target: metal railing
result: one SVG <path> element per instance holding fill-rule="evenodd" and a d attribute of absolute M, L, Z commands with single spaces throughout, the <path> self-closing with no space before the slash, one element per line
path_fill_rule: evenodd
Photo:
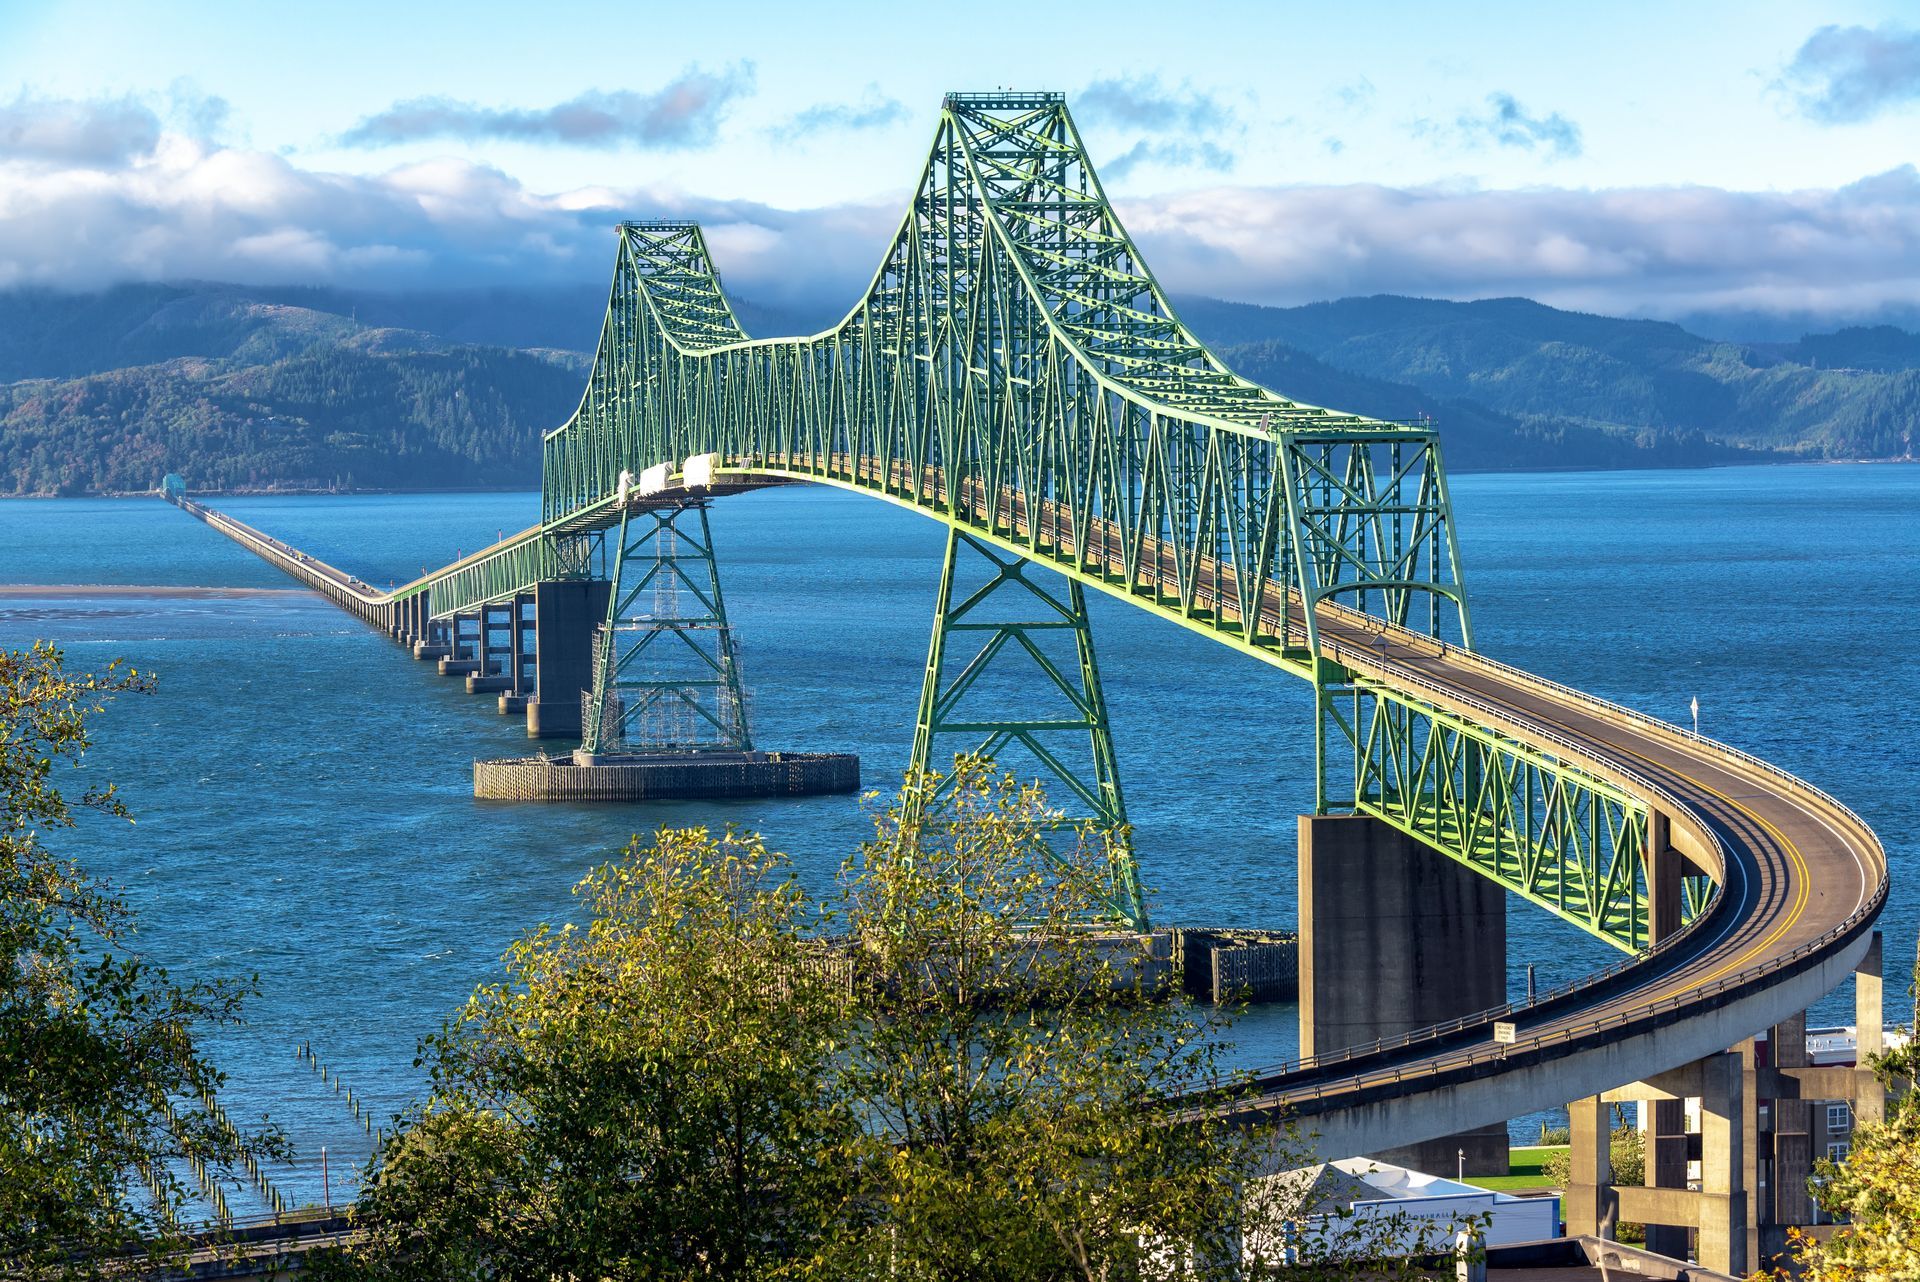
<path fill-rule="evenodd" d="M 1519 668 L 1478 651 L 1453 646 L 1330 601 L 1321 605 L 1347 622 L 1388 635 L 1405 644 L 1430 648 L 1440 657 L 1457 657 L 1459 661 L 1491 670 L 1509 679 L 1551 692 L 1562 699 L 1591 708 L 1667 738 L 1734 759 L 1828 805 L 1871 835 L 1871 826 L 1851 808 L 1813 784 L 1754 754 L 1617 702 Z"/>
<path fill-rule="evenodd" d="M 1482 1044 L 1405 1065 L 1290 1089 L 1277 1086 L 1265 1094 L 1266 1103 L 1276 1096 L 1317 1099 L 1436 1074 L 1533 1049 L 1567 1043 L 1736 990 L 1761 977 L 1788 969 L 1853 934 L 1876 916 L 1890 893 L 1884 853 L 1870 827 L 1850 808 L 1803 780 L 1750 754 L 1608 701 L 1337 605 L 1330 607 L 1342 620 L 1444 656 L 1458 653 L 1513 680 L 1539 687 L 1691 745 L 1734 758 L 1787 785 L 1789 790 L 1830 808 L 1857 825 L 1881 871 L 1872 894 L 1840 923 L 1780 956 L 1765 959 L 1707 983 L 1507 1044 Z M 1506 1015 L 1520 1015 L 1601 985 L 1672 950 L 1713 914 L 1710 908 L 1656 948 L 1559 987 L 1527 1003 L 1509 1003 L 1379 1042 L 1285 1062 L 1251 1072 L 1253 1082 L 1296 1075 L 1436 1040 Z M 1394 677 L 1480 712 L 1511 721 L 1517 712 L 1398 668 Z M 1637 772 L 1608 761 L 1607 766 L 1673 810 L 1671 817 L 1691 814 L 1691 808 Z M 1527 731 L 1590 760 L 1597 753 L 1545 727 L 1530 724 Z M 1335 654 L 1363 655 L 1376 663 L 1383 659 L 1329 637 L 1322 646 Z M 1704 825 L 1697 825 L 1721 859 L 1724 876 L 1726 850 L 1718 835 Z"/>
<path fill-rule="evenodd" d="M 1841 940 L 1875 915 L 1888 894 L 1888 883 L 1883 879 L 1868 902 L 1838 925 L 1778 958 L 1761 962 L 1707 984 L 1509 1044 L 1483 1044 L 1451 1054 L 1432 1057 L 1410 1066 L 1400 1066 L 1289 1090 L 1277 1088 L 1243 1106 L 1271 1106 L 1285 1098 L 1308 1098 L 1317 1100 L 1378 1086 L 1396 1084 L 1491 1060 L 1502 1060 L 1525 1050 L 1569 1043 L 1593 1034 L 1622 1027 L 1666 1011 L 1678 1010 L 1707 998 L 1738 989 L 1758 977 L 1785 969 Z"/>

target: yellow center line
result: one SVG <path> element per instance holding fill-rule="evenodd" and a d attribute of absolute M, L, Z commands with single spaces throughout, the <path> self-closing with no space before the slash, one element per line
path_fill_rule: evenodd
<path fill-rule="evenodd" d="M 1787 916 L 1768 935 L 1746 952 L 1689 987 L 1703 987 L 1741 966 L 1768 948 L 1800 919 L 1810 898 L 1810 871 L 1796 844 L 1785 836 L 1775 825 L 1741 802 L 1675 766 L 1657 760 L 1618 743 L 1602 741 L 1606 746 L 1680 778 L 1719 799 L 1760 826 L 1779 843 L 1797 870 L 1796 900 Z M 1584 733 L 1567 722 L 1508 702 L 1509 709 L 1523 717 L 1532 717 L 1577 735 Z"/>

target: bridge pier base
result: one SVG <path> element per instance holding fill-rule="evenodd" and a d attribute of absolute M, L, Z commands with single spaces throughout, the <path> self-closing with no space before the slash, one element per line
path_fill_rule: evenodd
<path fill-rule="evenodd" d="M 1299 821 L 1299 1018 L 1302 1055 L 1368 1044 L 1502 1004 L 1506 999 L 1506 905 L 1502 887 L 1372 817 L 1302 815 Z M 1508 1133 L 1501 1123 L 1368 1156 L 1442 1176 L 1453 1176 L 1463 1163 L 1466 1174 L 1508 1174 Z"/>
<path fill-rule="evenodd" d="M 611 584 L 604 580 L 568 580 L 537 583 L 534 592 L 534 694 L 526 702 L 528 737 L 578 739 L 582 729 L 582 696 L 593 684 L 593 635 L 606 616 Z"/>

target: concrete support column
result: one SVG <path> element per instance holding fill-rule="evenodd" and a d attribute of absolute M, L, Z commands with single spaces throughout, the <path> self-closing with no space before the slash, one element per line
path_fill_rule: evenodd
<path fill-rule="evenodd" d="M 1649 900 L 1649 943 L 1657 948 L 1682 927 L 1686 859 L 1671 847 L 1669 817 L 1655 809 L 1649 815 L 1646 854 L 1646 877 Z M 1644 1183 L 1647 1187 L 1682 1190 L 1688 1187 L 1688 1145 L 1684 1099 L 1643 1101 Z M 1676 1259 L 1688 1258 L 1689 1226 L 1647 1224 L 1646 1239 L 1647 1248 Z"/>
<path fill-rule="evenodd" d="M 1573 1101 L 1568 1107 L 1570 1123 L 1570 1159 L 1569 1184 L 1564 1193 L 1562 1212 L 1569 1235 L 1586 1235 L 1614 1239 L 1617 1219 L 1617 1200 L 1612 1191 L 1611 1144 L 1611 1109 L 1599 1096 Z"/>
<path fill-rule="evenodd" d="M 1732 1048 L 1740 1067 L 1741 1091 L 1738 1111 L 1742 1137 L 1741 1158 L 1738 1169 L 1738 1180 L 1745 1197 L 1745 1261 L 1757 1262 L 1761 1256 L 1761 1233 L 1768 1209 L 1762 1185 L 1766 1174 L 1762 1161 L 1771 1157 L 1771 1135 L 1762 1133 L 1760 1122 L 1760 1100 L 1758 1096 L 1758 1075 L 1763 1053 L 1756 1039 L 1749 1037 Z"/>
<path fill-rule="evenodd" d="M 530 594 L 519 594 L 513 598 L 510 607 L 510 658 L 511 694 L 524 697 L 529 691 L 526 669 L 528 654 L 526 643 L 528 626 L 526 612 L 533 602 Z"/>
<path fill-rule="evenodd" d="M 1640 1106 L 1647 1111 L 1648 1124 L 1645 1128 L 1645 1183 L 1648 1187 L 1687 1190 L 1689 1159 L 1684 1099 L 1646 1101 Z M 1645 1241 L 1649 1249 L 1676 1259 L 1688 1257 L 1690 1226 L 1647 1224 Z"/>
<path fill-rule="evenodd" d="M 536 583 L 534 595 L 535 692 L 526 705 L 528 737 L 578 739 L 582 729 L 581 696 L 592 685 L 592 650 L 595 631 L 605 621 L 611 587 L 605 580 L 568 580 Z"/>
<path fill-rule="evenodd" d="M 1358 816 L 1301 816 L 1299 822 L 1299 1011 L 1302 1053 L 1309 1055 L 1387 1039 L 1502 1004 L 1506 999 L 1506 902 L 1502 887 L 1374 818 Z M 1371 1155 L 1378 1159 L 1444 1176 L 1455 1175 L 1463 1149 L 1467 1174 L 1507 1174 L 1507 1128 L 1500 1124 Z"/>
<path fill-rule="evenodd" d="M 1701 1061 L 1703 1087 L 1701 1099 L 1701 1183 L 1696 1256 L 1702 1267 L 1740 1276 L 1748 1272 L 1744 1135 L 1746 1104 L 1742 1058 L 1737 1052 L 1711 1056 Z"/>
<path fill-rule="evenodd" d="M 1855 1122 L 1883 1122 L 1885 1110 L 1885 1088 L 1869 1067 L 1871 1058 L 1885 1050 L 1883 996 L 1882 937 L 1880 932 L 1874 931 L 1866 954 L 1855 969 L 1856 1070 L 1859 1074 L 1854 1109 Z"/>
<path fill-rule="evenodd" d="M 1670 825 L 1668 815 L 1653 810 L 1649 816 L 1646 849 L 1644 853 L 1646 881 L 1648 891 L 1649 943 L 1656 946 L 1680 930 L 1684 903 L 1684 876 L 1687 869 L 1687 860 L 1671 847 L 1669 839 Z"/>
<path fill-rule="evenodd" d="M 1756 1268 L 1770 1268 L 1775 1256 L 1786 1248 L 1785 1227 L 1813 1223 L 1813 1206 L 1808 1184 L 1812 1163 L 1810 1126 L 1812 1103 L 1801 1099 L 1776 1099 L 1771 1102 L 1772 1138 L 1772 1161 L 1766 1222 L 1773 1230 L 1762 1234 L 1761 1256 L 1752 1262 Z M 1771 1060 L 1776 1068 L 1786 1070 L 1807 1067 L 1805 1013 L 1775 1026 L 1770 1034 Z"/>
<path fill-rule="evenodd" d="M 484 669 L 488 676 L 508 677 L 507 667 L 512 654 L 513 602 L 495 603 L 487 607 L 483 619 L 487 646 Z"/>

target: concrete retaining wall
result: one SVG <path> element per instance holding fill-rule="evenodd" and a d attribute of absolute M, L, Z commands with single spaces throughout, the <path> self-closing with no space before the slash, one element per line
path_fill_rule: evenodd
<path fill-rule="evenodd" d="M 859 760 L 854 754 L 773 753 L 726 756 L 714 759 L 653 759 L 620 764 L 575 765 L 571 759 L 540 756 L 474 762 L 474 796 L 488 800 L 605 802 L 680 799 L 707 799 L 848 793 L 859 788 Z"/>

